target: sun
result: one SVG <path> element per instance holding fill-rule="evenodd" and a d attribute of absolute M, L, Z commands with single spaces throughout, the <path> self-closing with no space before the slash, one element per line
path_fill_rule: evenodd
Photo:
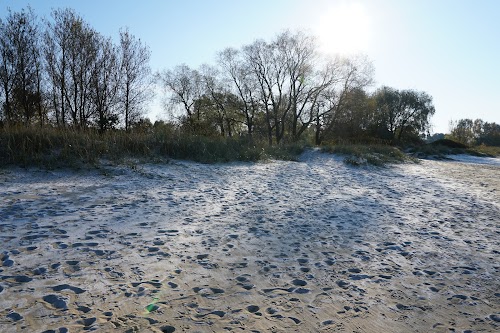
<path fill-rule="evenodd" d="M 320 48 L 324 53 L 331 54 L 350 54 L 362 52 L 368 48 L 371 37 L 370 26 L 370 16 L 366 7 L 359 3 L 351 2 L 345 2 L 330 7 L 325 11 L 321 15 L 314 30 L 319 40 Z"/>

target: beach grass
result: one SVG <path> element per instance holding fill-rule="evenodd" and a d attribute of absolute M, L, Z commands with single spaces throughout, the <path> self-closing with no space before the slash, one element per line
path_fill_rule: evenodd
<path fill-rule="evenodd" d="M 424 158 L 447 159 L 449 155 L 456 155 L 463 154 L 482 157 L 496 157 L 500 156 L 500 147 L 482 145 L 469 147 L 468 146 L 460 147 L 451 147 L 447 145 L 439 144 L 428 144 L 414 147 L 410 147 L 407 151 L 410 155 L 420 158 Z"/>
<path fill-rule="evenodd" d="M 344 163 L 355 166 L 369 165 L 380 166 L 384 166 L 388 164 L 401 163 L 412 161 L 415 161 L 415 159 L 404 153 L 397 147 L 380 144 L 368 144 L 364 145 L 360 144 L 340 144 L 336 145 L 326 145 L 322 146 L 321 150 L 326 153 L 339 154 L 344 156 Z"/>
<path fill-rule="evenodd" d="M 170 159 L 190 160 L 202 163 L 222 163 L 234 161 L 254 161 L 278 160 L 296 161 L 302 152 L 311 145 L 305 141 L 270 145 L 263 140 L 249 140 L 245 137 L 221 137 L 184 134 L 174 129 L 162 128 L 154 128 L 147 131 L 132 131 L 114 130 L 103 133 L 93 130 L 62 129 L 49 127 L 43 128 L 0 128 L 0 166 L 15 165 L 25 167 L 33 166 L 48 168 L 68 167 L 75 168 L 97 166 L 104 160 L 122 164 L 132 159 L 146 161 L 164 161 Z M 495 157 L 500 155 L 500 147 L 481 146 L 456 148 L 438 144 L 429 144 L 407 148 L 404 152 L 401 148 L 385 144 L 359 144 L 337 143 L 321 145 L 321 152 L 344 155 L 344 162 L 350 165 L 357 166 L 367 165 L 382 166 L 395 163 L 414 162 L 421 158 L 431 158 L 446 159 L 448 155 L 461 154 Z"/>
<path fill-rule="evenodd" d="M 101 133 L 91 130 L 80 130 L 49 128 L 21 128 L 0 129 L 0 166 L 15 165 L 26 167 L 35 166 L 50 168 L 63 167 L 79 167 L 97 165 L 104 159 L 119 163 L 130 158 L 148 160 L 182 159 L 205 163 L 214 163 L 236 161 L 256 161 L 273 159 L 288 160 L 296 160 L 305 147 L 303 143 L 286 144 L 274 146 L 270 146 L 263 142 L 251 141 L 244 137 L 229 138 L 188 135 L 173 131 L 164 131 L 160 130 L 127 132 L 120 130 Z"/>

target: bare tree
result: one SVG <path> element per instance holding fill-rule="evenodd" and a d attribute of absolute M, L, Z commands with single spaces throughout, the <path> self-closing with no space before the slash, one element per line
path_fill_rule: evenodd
<path fill-rule="evenodd" d="M 48 120 L 48 117 L 45 99 L 46 99 L 46 72 L 44 67 L 43 52 L 43 48 L 41 32 L 39 29 L 37 41 L 36 39 L 35 43 L 34 51 L 35 55 L 35 72 L 36 86 L 34 104 L 36 111 L 38 115 L 38 119 L 40 127 L 43 127 Z"/>
<path fill-rule="evenodd" d="M 181 105 L 185 112 L 187 123 L 192 127 L 194 127 L 196 122 L 200 120 L 200 110 L 196 101 L 202 97 L 203 93 L 201 77 L 200 73 L 196 70 L 195 70 L 184 64 L 177 66 L 171 70 L 165 70 L 157 74 L 157 80 L 164 90 L 167 97 L 166 106 L 171 105 Z"/>
<path fill-rule="evenodd" d="M 373 66 L 366 57 L 361 56 L 350 58 L 337 58 L 328 63 L 326 71 L 331 72 L 331 83 L 327 88 L 322 91 L 318 105 L 315 120 L 315 140 L 316 144 L 320 144 L 326 136 L 331 135 L 336 123 L 337 118 L 341 112 L 350 106 L 349 99 L 353 92 L 359 89 L 363 89 L 373 83 Z"/>
<path fill-rule="evenodd" d="M 285 78 L 283 64 L 275 64 L 275 56 L 272 44 L 268 44 L 263 40 L 257 40 L 253 43 L 243 47 L 244 59 L 248 66 L 250 74 L 257 84 L 258 90 L 258 105 L 264 110 L 267 130 L 267 136 L 269 145 L 273 145 L 273 129 L 277 134 L 277 141 L 279 137 L 279 116 L 280 104 L 283 96 L 281 87 L 284 83 Z M 276 91 L 278 91 L 278 95 L 274 96 Z"/>
<path fill-rule="evenodd" d="M 220 130 L 221 136 L 226 136 L 226 134 L 231 137 L 233 134 L 233 128 L 236 122 L 240 121 L 237 113 L 233 111 L 238 108 L 239 101 L 237 97 L 231 93 L 229 85 L 227 81 L 223 80 L 221 73 L 217 67 L 204 64 L 200 68 L 202 87 L 204 94 L 211 102 L 211 106 L 214 111 L 211 116 L 214 118 Z"/>
<path fill-rule="evenodd" d="M 105 38 L 99 35 L 99 47 L 92 80 L 92 100 L 96 110 L 96 122 L 100 131 L 103 132 L 117 125 L 118 121 L 118 115 L 117 111 L 119 86 L 120 84 L 119 57 L 118 48 L 112 42 L 110 38 Z"/>
<path fill-rule="evenodd" d="M 256 96 L 258 95 L 257 86 L 250 74 L 250 69 L 245 62 L 240 51 L 232 48 L 228 48 L 219 53 L 218 58 L 219 65 L 222 69 L 232 93 L 239 100 L 235 104 L 237 108 L 244 118 L 244 124 L 246 125 L 248 138 L 252 141 L 253 137 L 255 117 L 259 109 Z"/>
<path fill-rule="evenodd" d="M 149 48 L 129 32 L 127 28 L 120 32 L 120 97 L 123 109 L 123 116 L 126 130 L 128 131 L 133 121 L 138 119 L 143 111 L 144 103 L 148 101 L 152 96 L 151 83 L 151 70 L 149 65 L 150 57 L 150 52 Z"/>
<path fill-rule="evenodd" d="M 51 14 L 53 22 L 49 21 L 46 22 L 46 30 L 44 34 L 44 47 L 43 51 L 45 58 L 46 66 L 51 88 L 50 99 L 55 115 L 55 119 L 58 126 L 65 127 L 67 120 L 67 107 L 66 109 L 67 99 L 66 93 L 69 79 L 69 69 L 70 33 L 73 23 L 79 19 L 77 14 L 72 9 L 54 9 Z"/>
<path fill-rule="evenodd" d="M 3 114 L 4 118 L 7 123 L 13 119 L 12 102 L 12 95 L 15 83 L 16 68 L 15 63 L 15 53 L 13 44 L 9 34 L 9 28 L 8 23 L 0 20 L 0 71 L 0 82 L 2 86 L 2 91 L 4 100 L 2 106 Z"/>
<path fill-rule="evenodd" d="M 69 36 L 68 62 L 69 78 L 65 93 L 66 101 L 72 120 L 73 125 L 85 129 L 96 112 L 91 102 L 91 97 L 92 79 L 94 75 L 95 63 L 97 59 L 98 45 L 98 37 L 97 32 L 90 27 L 81 17 L 77 17 L 72 23 L 70 27 Z"/>
<path fill-rule="evenodd" d="M 9 11 L 6 21 L 1 25 L 0 49 L 2 60 L 2 67 L 0 73 L 5 101 L 4 106 L 7 121 L 12 122 L 23 121 L 25 125 L 29 125 L 36 111 L 36 107 L 41 97 L 37 94 L 38 42 L 39 36 L 38 27 L 35 14 L 29 6 L 26 10 L 22 10 L 18 12 Z"/>
<path fill-rule="evenodd" d="M 259 40 L 243 48 L 244 59 L 249 69 L 249 77 L 256 82 L 258 103 L 265 115 L 269 145 L 273 143 L 273 138 L 278 145 L 289 132 L 290 140 L 297 140 L 316 118 L 320 94 L 337 81 L 337 73 L 322 69 L 318 70 L 316 65 L 320 60 L 317 54 L 314 37 L 305 34 L 301 32 L 293 33 L 286 31 L 275 37 L 271 43 Z"/>

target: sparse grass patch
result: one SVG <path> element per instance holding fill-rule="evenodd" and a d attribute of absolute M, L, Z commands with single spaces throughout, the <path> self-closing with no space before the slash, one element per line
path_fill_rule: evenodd
<path fill-rule="evenodd" d="M 348 145 L 331 145 L 323 146 L 321 150 L 324 152 L 336 154 L 340 154 L 345 156 L 344 162 L 348 164 L 356 166 L 367 165 L 384 166 L 388 164 L 399 163 L 410 161 L 416 161 L 404 153 L 396 147 L 385 145 Z"/>

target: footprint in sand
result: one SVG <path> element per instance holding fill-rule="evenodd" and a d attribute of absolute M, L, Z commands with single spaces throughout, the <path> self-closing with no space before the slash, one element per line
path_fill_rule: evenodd
<path fill-rule="evenodd" d="M 160 328 L 161 332 L 166 333 L 174 333 L 176 331 L 175 327 L 168 325 L 166 326 L 164 326 Z"/>
<path fill-rule="evenodd" d="M 14 265 L 14 261 L 10 259 L 9 255 L 5 254 L 1 259 L 3 268 L 4 267 L 12 267 Z"/>
<path fill-rule="evenodd" d="M 90 312 L 92 309 L 88 307 L 84 306 L 78 306 L 77 310 L 81 312 L 86 313 Z"/>
<path fill-rule="evenodd" d="M 41 332 L 44 333 L 67 333 L 70 331 L 67 328 L 63 327 L 59 328 L 56 332 L 56 330 L 48 330 Z"/>
<path fill-rule="evenodd" d="M 0 279 L 5 280 L 8 282 L 17 283 L 25 283 L 29 282 L 33 280 L 32 278 L 24 275 L 18 275 L 16 276 L 0 276 Z"/>
<path fill-rule="evenodd" d="M 344 289 L 348 289 L 349 285 L 349 283 L 345 281 L 341 280 L 337 280 L 339 281 L 336 281 L 336 283 L 339 287 Z"/>
<path fill-rule="evenodd" d="M 278 311 L 278 310 L 274 308 L 268 307 L 266 310 L 267 313 L 271 315 L 273 315 L 277 313 Z"/>
<path fill-rule="evenodd" d="M 246 308 L 248 312 L 256 314 L 260 309 L 260 307 L 256 305 L 248 305 L 250 306 L 246 306 L 248 307 Z"/>
<path fill-rule="evenodd" d="M 7 318 L 14 322 L 20 321 L 20 320 L 24 318 L 18 313 L 14 312 L 10 312 L 7 316 Z"/>
<path fill-rule="evenodd" d="M 43 301 L 50 304 L 51 305 L 55 308 L 58 309 L 64 309 L 64 310 L 68 308 L 67 305 L 67 300 L 66 298 L 59 295 L 50 294 L 43 297 Z"/>
<path fill-rule="evenodd" d="M 225 292 L 224 290 L 219 288 L 205 287 L 193 287 L 192 290 L 203 297 L 207 297 L 208 298 L 213 297 L 219 294 L 223 294 Z"/>
<path fill-rule="evenodd" d="M 59 285 L 51 288 L 55 291 L 70 290 L 74 292 L 76 294 L 80 294 L 85 292 L 86 290 L 76 287 L 68 285 L 69 284 L 62 284 L 64 285 Z"/>
<path fill-rule="evenodd" d="M 98 320 L 94 317 L 90 317 L 92 318 L 85 318 L 81 320 L 77 321 L 77 323 L 82 325 L 84 326 L 84 330 L 90 330 L 90 327 Z"/>
<path fill-rule="evenodd" d="M 303 280 L 299 279 L 294 279 L 292 282 L 293 285 L 302 287 L 307 285 L 307 282 Z"/>
<path fill-rule="evenodd" d="M 244 274 L 239 276 L 235 278 L 238 282 L 237 285 L 242 287 L 242 288 L 246 290 L 250 290 L 254 288 L 256 286 L 251 283 L 249 277 L 251 277 L 252 276 L 248 274 Z"/>
<path fill-rule="evenodd" d="M 299 258 L 298 260 L 297 258 L 297 262 L 301 265 L 304 265 L 308 263 L 309 261 L 308 259 L 304 258 Z"/>

